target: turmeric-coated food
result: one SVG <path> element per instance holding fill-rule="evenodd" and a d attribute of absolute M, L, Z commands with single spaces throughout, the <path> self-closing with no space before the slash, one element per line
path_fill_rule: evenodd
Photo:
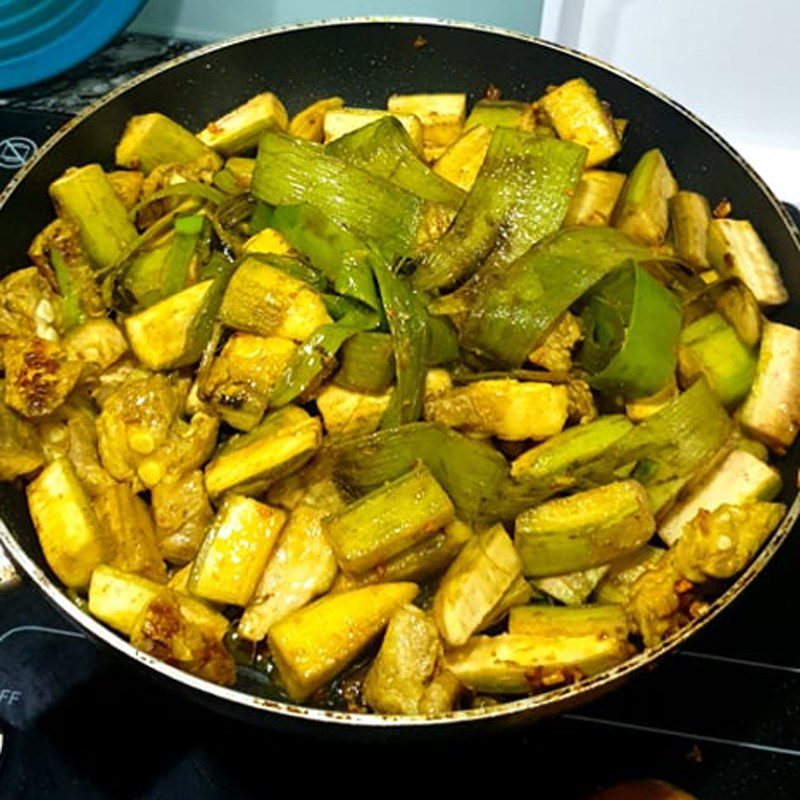
<path fill-rule="evenodd" d="M 585 680 L 664 640 L 707 609 L 711 598 L 748 566 L 784 516 L 779 469 L 769 460 L 792 447 L 800 425 L 800 331 L 763 315 L 788 297 L 778 265 L 750 221 L 711 218 L 712 199 L 680 184 L 666 152 L 651 147 L 626 175 L 616 161 L 624 125 L 585 79 L 577 76 L 533 99 L 482 99 L 469 107 L 466 93 L 392 94 L 385 108 L 359 108 L 334 95 L 297 110 L 267 89 L 195 132 L 159 112 L 134 116 L 116 146 L 116 165 L 76 164 L 49 186 L 56 216 L 30 244 L 30 260 L 0 281 L 0 480 L 25 479 L 31 517 L 53 576 L 96 617 L 144 653 L 207 681 L 259 691 L 273 699 L 357 712 L 435 716 Z"/>

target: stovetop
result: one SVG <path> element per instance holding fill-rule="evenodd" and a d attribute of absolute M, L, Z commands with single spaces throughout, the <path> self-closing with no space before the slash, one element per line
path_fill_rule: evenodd
<path fill-rule="evenodd" d="M 407 784 L 422 790 L 436 781 L 456 790 L 489 779 L 502 791 L 528 789 L 538 797 L 572 799 L 619 780 L 644 777 L 665 779 L 705 800 L 796 800 L 800 797 L 800 639 L 792 614 L 800 555 L 800 535 L 793 535 L 742 598 L 678 653 L 609 697 L 561 717 L 521 730 L 488 737 L 480 734 L 450 742 L 344 743 L 328 736 L 314 740 L 255 728 L 221 717 L 177 696 L 173 689 L 141 675 L 97 647 L 55 613 L 29 584 L 0 594 L 0 799 L 52 797 L 74 799 L 260 798 L 287 785 L 312 791 L 315 786 L 359 791 L 370 776 L 370 791 Z M 82 106 L 128 77 L 171 55 L 191 49 L 190 43 L 127 35 L 85 65 L 50 83 L 0 99 L 0 188 L 40 143 Z"/>
<path fill-rule="evenodd" d="M 424 770 L 435 769 L 452 788 L 469 785 L 479 774 L 528 776 L 539 797 L 578 800 L 595 788 L 629 778 L 654 777 L 667 780 L 704 800 L 796 800 L 800 795 L 800 646 L 793 622 L 785 624 L 787 602 L 794 602 L 793 586 L 800 556 L 800 537 L 792 537 L 745 595 L 680 652 L 606 698 L 563 716 L 519 731 L 440 742 L 356 744 L 270 732 L 221 717 L 177 696 L 173 689 L 133 671 L 130 666 L 105 653 L 61 619 L 30 585 L 21 585 L 0 598 L 0 726 L 4 735 L 0 776 L 0 799 L 54 797 L 72 799 L 262 798 L 272 782 L 269 773 L 282 767 L 294 770 L 308 758 L 308 769 L 292 772 L 305 788 L 326 781 L 351 781 L 377 771 L 401 786 L 406 780 L 424 786 Z"/>

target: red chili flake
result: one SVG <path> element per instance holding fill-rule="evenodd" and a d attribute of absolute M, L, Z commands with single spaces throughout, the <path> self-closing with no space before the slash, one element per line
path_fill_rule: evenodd
<path fill-rule="evenodd" d="M 492 101 L 496 101 L 500 100 L 502 96 L 502 92 L 500 88 L 496 86 L 492 83 L 489 83 L 486 88 L 484 95 L 484 99 Z"/>
<path fill-rule="evenodd" d="M 732 202 L 727 198 L 722 198 L 715 207 L 712 212 L 712 216 L 717 219 L 721 219 L 729 217 L 732 211 Z"/>

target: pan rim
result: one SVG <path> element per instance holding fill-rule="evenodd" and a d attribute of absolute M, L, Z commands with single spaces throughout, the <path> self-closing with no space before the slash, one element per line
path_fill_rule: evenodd
<path fill-rule="evenodd" d="M 41 159 L 48 152 L 77 125 L 96 111 L 134 87 L 178 65 L 243 42 L 304 30 L 375 24 L 422 25 L 475 31 L 518 40 L 566 54 L 616 75 L 652 95 L 683 115 L 708 135 L 737 162 L 765 195 L 788 229 L 796 246 L 800 251 L 800 230 L 769 186 L 747 160 L 717 131 L 684 105 L 642 79 L 606 61 L 573 48 L 522 32 L 484 23 L 477 23 L 425 16 L 389 16 L 362 16 L 329 18 L 260 29 L 210 43 L 160 63 L 124 82 L 85 107 L 56 130 L 25 165 L 18 170 L 0 194 L 0 212 L 16 188 Z"/>
<path fill-rule="evenodd" d="M 0 543 L 12 559 L 56 608 L 82 630 L 143 667 L 233 708 L 256 710 L 294 721 L 327 723 L 342 727 L 363 729 L 457 727 L 476 721 L 544 715 L 549 707 L 566 703 L 572 698 L 577 705 L 583 695 L 592 695 L 623 681 L 647 665 L 658 661 L 707 624 L 726 608 L 763 569 L 788 536 L 800 515 L 800 495 L 795 495 L 780 525 L 744 573 L 717 598 L 705 613 L 666 639 L 659 647 L 642 651 L 616 667 L 565 687 L 483 708 L 467 709 L 436 716 L 408 716 L 350 713 L 310 707 L 274 700 L 215 685 L 166 664 L 132 647 L 126 640 L 71 602 L 63 591 L 24 551 L 4 519 L 0 519 Z M 717 132 L 687 108 L 635 76 L 600 59 L 529 34 L 509 30 L 496 26 L 428 17 L 362 16 L 313 21 L 254 31 L 209 44 L 161 63 L 125 82 L 85 108 L 59 128 L 39 149 L 35 156 L 15 174 L 0 196 L 0 213 L 16 189 L 47 153 L 84 120 L 116 98 L 149 79 L 178 65 L 244 42 L 303 30 L 379 24 L 416 25 L 473 31 L 518 40 L 566 54 L 616 75 L 665 103 L 702 130 L 736 162 L 767 199 L 784 224 L 796 248 L 800 254 L 800 231 L 770 188 L 746 160 Z"/>

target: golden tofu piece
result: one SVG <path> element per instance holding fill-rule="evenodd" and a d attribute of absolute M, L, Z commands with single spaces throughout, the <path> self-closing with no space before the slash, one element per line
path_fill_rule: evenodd
<path fill-rule="evenodd" d="M 212 298 L 214 280 L 206 280 L 174 294 L 139 313 L 125 319 L 124 326 L 131 348 L 138 359 L 148 368 L 154 370 L 170 369 L 192 363 L 199 359 L 205 342 L 197 338 L 198 321 Z"/>
<path fill-rule="evenodd" d="M 711 266 L 723 277 L 735 276 L 741 279 L 762 306 L 780 305 L 788 301 L 788 293 L 782 279 L 779 266 L 775 262 L 755 229 L 748 220 L 712 219 L 707 229 L 707 256 Z"/>
<path fill-rule="evenodd" d="M 740 419 L 743 427 L 748 434 L 768 445 L 775 452 L 782 453 L 793 444 L 800 429 L 800 329 L 767 320 L 763 326 L 763 333 L 755 379 L 741 410 Z"/>

